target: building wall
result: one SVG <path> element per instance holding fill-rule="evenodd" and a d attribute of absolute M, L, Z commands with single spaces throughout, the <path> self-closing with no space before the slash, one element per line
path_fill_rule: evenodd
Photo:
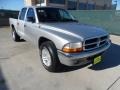
<path fill-rule="evenodd" d="M 50 4 L 49 0 L 41 0 L 41 1 L 40 3 L 40 0 L 25 0 L 25 6 L 27 6 L 36 5 L 41 3 L 42 7 L 43 6 L 51 6 L 63 8 L 67 8 L 66 4 L 61 4 L 51 3 Z M 54 2 L 54 0 L 50 0 L 53 2 Z M 65 3 L 66 3 L 66 0 L 65 1 Z"/>
<path fill-rule="evenodd" d="M 56 4 L 48 3 L 48 6 L 50 6 L 62 8 L 66 9 L 67 8 L 66 5 Z"/>
<path fill-rule="evenodd" d="M 112 0 L 95 0 L 97 5 L 104 6 L 102 5 L 107 4 L 109 7 L 111 4 Z"/>
<path fill-rule="evenodd" d="M 81 4 L 76 6 L 79 7 L 76 9 L 83 9 L 81 10 L 86 9 L 90 9 L 88 10 L 95 9 L 111 9 L 112 0 L 69 0 L 67 1 L 71 1 L 75 2 L 75 1 L 80 3 Z M 75 6 L 73 5 L 71 5 L 71 6 Z M 77 2 L 77 4 L 78 4 L 78 3 Z M 69 5 L 69 6 L 70 6 L 70 5 Z"/>
<path fill-rule="evenodd" d="M 112 0 L 96 0 L 96 7 L 98 8 L 103 7 L 103 9 L 110 9 L 111 8 Z"/>
<path fill-rule="evenodd" d="M 27 6 L 36 5 L 37 1 L 38 0 L 24 0 L 25 6 Z"/>
<path fill-rule="evenodd" d="M 65 1 L 64 5 L 63 3 L 58 4 L 58 2 L 62 2 L 63 0 L 62 1 L 58 1 L 57 4 L 55 0 L 42 0 L 42 3 L 44 1 L 43 5 L 46 6 L 44 5 L 49 6 L 59 7 L 67 9 L 79 9 L 83 10 L 86 9 L 87 11 L 87 9 L 91 10 L 98 9 L 110 9 L 111 7 L 112 0 L 65 0 Z M 35 5 L 41 2 L 39 1 L 41 0 L 25 0 L 25 4 L 26 6 Z M 50 3 L 50 1 L 52 2 L 54 3 Z"/>

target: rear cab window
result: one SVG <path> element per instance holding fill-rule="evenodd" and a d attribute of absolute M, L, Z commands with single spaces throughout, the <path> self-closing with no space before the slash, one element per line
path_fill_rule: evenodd
<path fill-rule="evenodd" d="M 23 8 L 20 13 L 19 18 L 19 20 L 24 20 L 27 9 L 28 8 Z"/>

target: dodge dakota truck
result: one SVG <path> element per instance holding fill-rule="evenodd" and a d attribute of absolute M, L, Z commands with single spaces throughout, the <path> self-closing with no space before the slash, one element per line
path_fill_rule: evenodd
<path fill-rule="evenodd" d="M 63 65 L 70 66 L 77 66 L 87 64 L 97 64 L 102 61 L 102 56 L 105 51 L 109 48 L 111 43 L 109 37 L 109 33 L 108 33 L 102 28 L 96 26 L 79 23 L 68 11 L 60 8 L 49 7 L 32 6 L 28 7 L 23 7 L 19 14 L 18 19 L 9 18 L 11 19 L 9 19 L 12 32 L 12 37 L 14 41 L 18 42 L 22 39 L 29 41 L 38 46 L 40 53 L 40 59 L 44 67 L 49 71 L 53 72 L 57 71 L 59 67 Z"/>

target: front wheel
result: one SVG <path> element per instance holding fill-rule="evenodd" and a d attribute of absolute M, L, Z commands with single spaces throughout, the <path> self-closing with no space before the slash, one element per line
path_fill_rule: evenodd
<path fill-rule="evenodd" d="M 57 50 L 55 46 L 51 41 L 46 41 L 48 42 L 44 42 L 40 47 L 40 55 L 42 63 L 45 68 L 46 69 L 51 72 L 57 72 L 60 65 L 59 58 L 58 60 Z"/>

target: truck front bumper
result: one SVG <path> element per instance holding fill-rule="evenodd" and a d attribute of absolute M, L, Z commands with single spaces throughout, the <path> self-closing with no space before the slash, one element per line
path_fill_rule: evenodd
<path fill-rule="evenodd" d="M 68 66 L 77 66 L 86 64 L 91 62 L 93 61 L 89 59 L 92 57 L 98 55 L 104 52 L 110 47 L 111 43 L 109 41 L 108 44 L 102 47 L 89 51 L 82 51 L 84 52 L 70 54 L 62 52 L 63 51 L 58 50 L 58 56 L 61 63 Z"/>

